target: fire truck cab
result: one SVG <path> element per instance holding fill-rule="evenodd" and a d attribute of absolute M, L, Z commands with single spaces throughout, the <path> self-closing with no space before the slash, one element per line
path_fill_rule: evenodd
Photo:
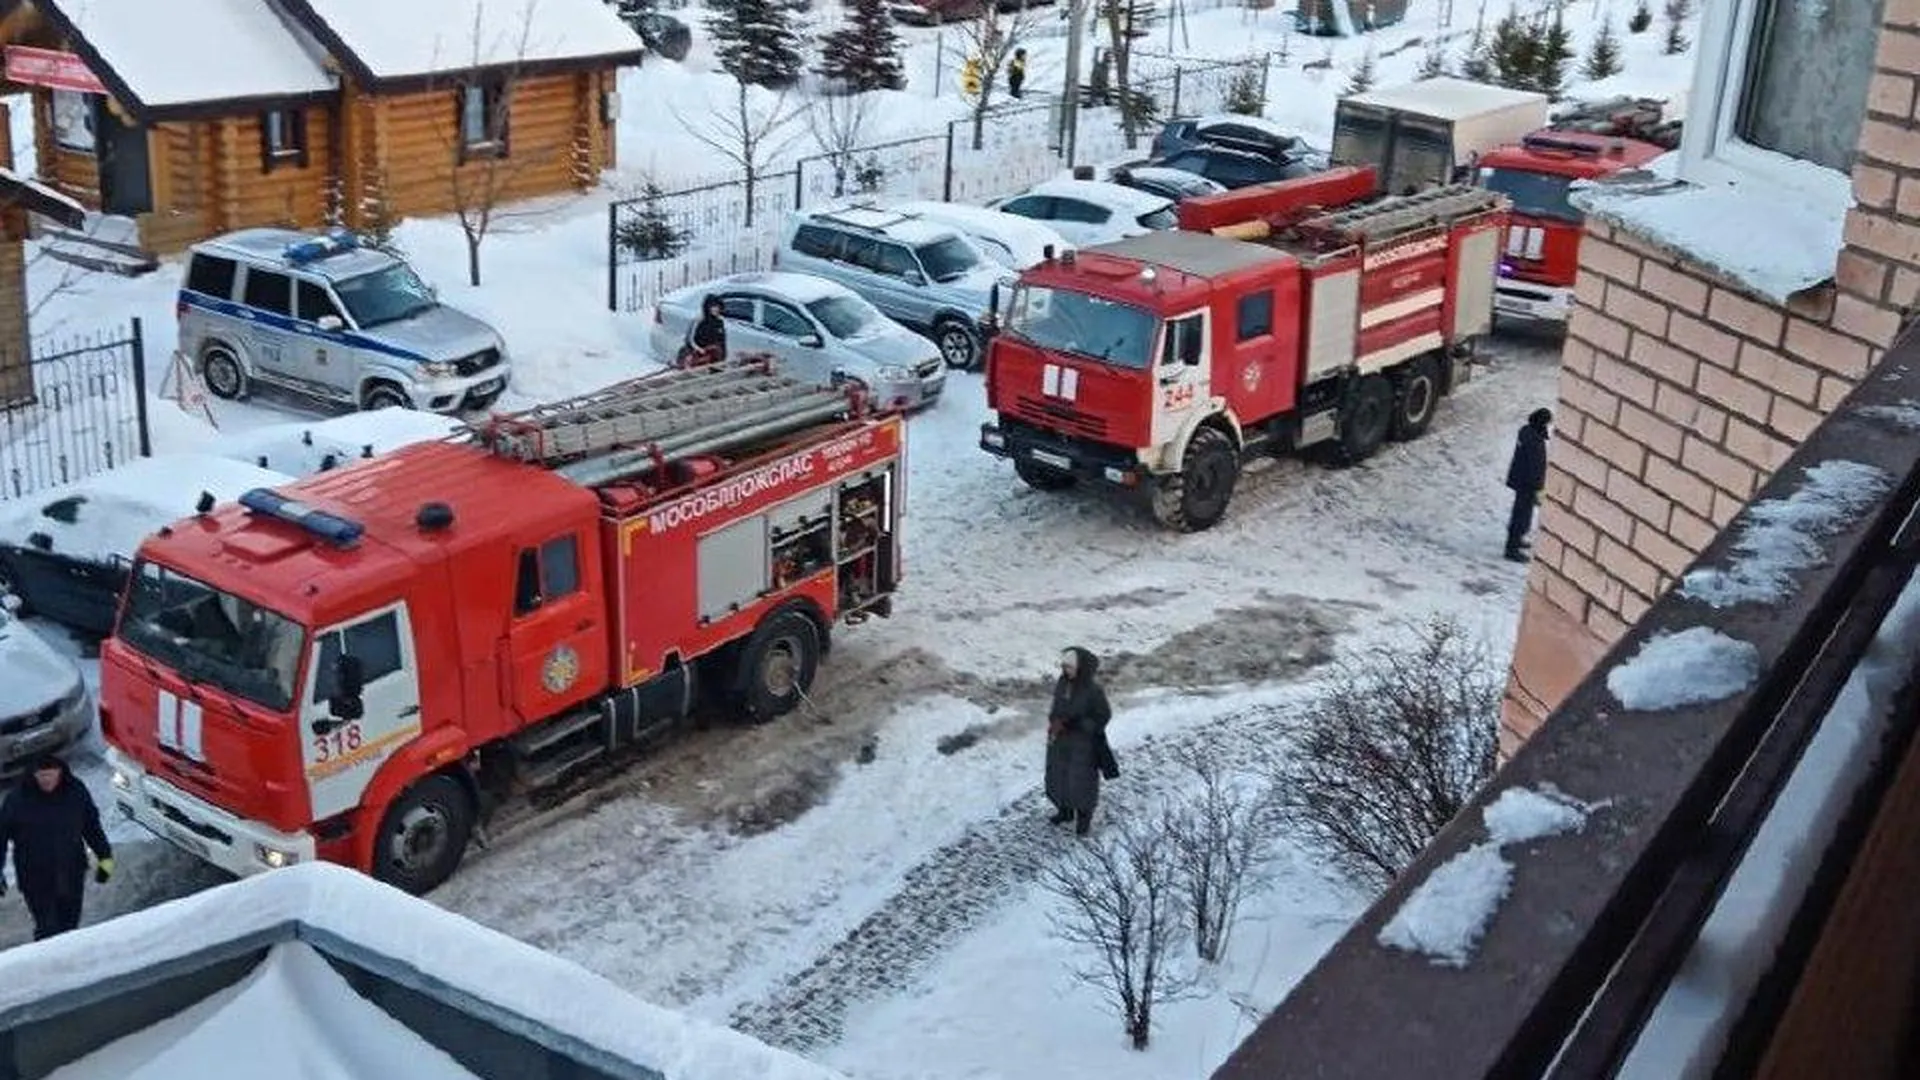
<path fill-rule="evenodd" d="M 834 624 L 886 613 L 900 574 L 903 420 L 867 417 L 858 391 L 808 386 L 755 364 L 667 373 L 490 423 L 471 438 L 418 445 L 213 508 L 163 529 L 140 547 L 115 633 L 102 648 L 101 720 L 121 812 L 184 850 L 240 875 L 319 858 L 355 866 L 415 893 L 451 875 L 483 813 L 516 791 L 550 786 L 611 751 L 665 733 L 705 699 L 760 722 L 792 710 L 810 685 Z"/>
<path fill-rule="evenodd" d="M 1506 217 L 1504 199 L 1483 189 L 1456 185 L 1379 200 L 1371 167 L 1353 167 L 1186 201 L 1180 208 L 1180 228 L 1094 247 L 1042 263 L 1023 274 L 988 357 L 988 404 L 996 418 L 982 426 L 981 449 L 1012 460 L 1018 477 L 1035 489 L 1055 491 L 1085 480 L 1145 494 L 1160 523 L 1186 532 L 1209 528 L 1224 515 L 1247 451 L 1328 447 L 1341 462 L 1364 459 L 1389 438 L 1411 439 L 1426 431 L 1440 397 L 1466 378 L 1472 342 L 1490 327 L 1495 263 Z"/>

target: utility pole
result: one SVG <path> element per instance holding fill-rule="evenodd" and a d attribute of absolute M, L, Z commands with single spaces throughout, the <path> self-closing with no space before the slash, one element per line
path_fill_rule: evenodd
<path fill-rule="evenodd" d="M 1068 0 L 1069 31 L 1065 65 L 1065 87 L 1061 114 L 1064 154 L 1069 169 L 1076 164 L 1077 126 L 1080 98 L 1079 86 L 1082 42 L 1085 26 L 1085 17 L 1091 0 Z"/>

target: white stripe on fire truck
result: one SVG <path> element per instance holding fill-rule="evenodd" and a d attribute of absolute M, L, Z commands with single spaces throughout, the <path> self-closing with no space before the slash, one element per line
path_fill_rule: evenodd
<path fill-rule="evenodd" d="M 1364 310 L 1360 319 L 1360 328 L 1365 329 L 1408 316 L 1426 309 L 1440 306 L 1447 294 L 1443 286 L 1417 292 L 1397 300 Z"/>
<path fill-rule="evenodd" d="M 1363 374 L 1380 370 L 1417 355 L 1439 349 L 1445 343 L 1441 333 L 1434 331 L 1407 340 L 1359 357 L 1355 365 Z"/>

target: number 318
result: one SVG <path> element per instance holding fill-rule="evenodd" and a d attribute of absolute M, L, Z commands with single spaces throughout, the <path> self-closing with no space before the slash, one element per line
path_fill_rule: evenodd
<path fill-rule="evenodd" d="M 341 729 L 314 738 L 314 746 L 316 762 L 323 763 L 345 756 L 359 749 L 362 743 L 362 731 L 359 723 L 351 723 Z"/>

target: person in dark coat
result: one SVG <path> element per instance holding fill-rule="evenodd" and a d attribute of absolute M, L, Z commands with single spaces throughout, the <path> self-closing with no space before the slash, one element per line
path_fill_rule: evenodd
<path fill-rule="evenodd" d="M 94 881 L 104 885 L 114 870 L 113 853 L 92 796 L 61 759 L 49 753 L 38 758 L 0 808 L 0 872 L 11 848 L 16 880 L 34 923 L 34 940 L 42 940 L 78 928 L 81 918 L 83 891 L 90 849 L 95 860 Z M 0 896 L 5 892 L 5 878 L 0 875 Z"/>
<path fill-rule="evenodd" d="M 1017 47 L 1008 65 L 1008 87 L 1011 98 L 1022 99 L 1027 66 L 1026 49 Z"/>
<path fill-rule="evenodd" d="M 1510 561 L 1525 562 L 1527 557 L 1523 549 L 1529 545 L 1526 536 L 1532 525 L 1534 510 L 1545 481 L 1547 462 L 1547 446 L 1552 415 L 1549 409 L 1541 408 L 1530 414 L 1526 425 L 1519 430 L 1505 485 L 1513 492 L 1514 499 L 1509 519 L 1504 557 Z"/>
<path fill-rule="evenodd" d="M 1097 680 L 1099 657 L 1078 645 L 1062 652 L 1061 674 L 1056 683 L 1050 708 L 1044 791 L 1055 808 L 1051 823 L 1075 822 L 1077 834 L 1086 835 L 1091 829 L 1092 817 L 1097 804 L 1102 774 L 1117 775 L 1105 731 L 1111 717 L 1110 705 Z"/>
<path fill-rule="evenodd" d="M 725 360 L 727 350 L 723 303 L 718 295 L 707 295 L 702 302 L 702 316 L 689 331 L 686 366 L 718 363 Z"/>

